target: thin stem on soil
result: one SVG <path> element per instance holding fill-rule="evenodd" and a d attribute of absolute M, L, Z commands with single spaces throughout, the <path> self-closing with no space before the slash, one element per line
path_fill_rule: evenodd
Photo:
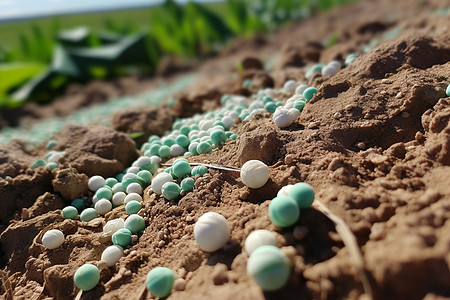
<path fill-rule="evenodd" d="M 326 206 L 316 199 L 315 198 L 313 205 L 316 208 L 332 221 L 335 223 L 337 233 L 340 235 L 344 244 L 348 249 L 351 257 L 358 271 L 359 276 L 365 293 L 371 300 L 374 299 L 373 294 L 372 288 L 365 269 L 364 262 L 362 255 L 356 241 L 356 238 L 344 220 L 340 218 L 329 209 Z"/>
<path fill-rule="evenodd" d="M 188 163 L 192 166 L 204 166 L 208 168 L 218 169 L 223 170 L 229 171 L 240 172 L 240 168 L 228 166 L 226 166 L 215 164 L 196 163 Z M 162 166 L 165 166 L 169 167 L 173 165 L 171 164 L 163 163 Z"/>

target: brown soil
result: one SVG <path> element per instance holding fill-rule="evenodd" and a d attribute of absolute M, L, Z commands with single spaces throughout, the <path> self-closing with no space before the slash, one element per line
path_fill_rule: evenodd
<path fill-rule="evenodd" d="M 226 92 L 252 93 L 255 87 L 242 88 L 242 80 L 253 77 L 260 87 L 274 85 L 277 89 L 289 78 L 305 81 L 320 91 L 305 107 L 299 119 L 287 128 L 278 129 L 268 113 L 258 115 L 251 121 L 238 124 L 232 129 L 240 136 L 208 154 L 188 158 L 192 162 L 212 163 L 238 167 L 250 159 L 260 159 L 270 166 L 270 180 L 261 189 L 250 189 L 243 184 L 236 172 L 216 170 L 196 181 L 195 189 L 177 201 L 167 201 L 147 188 L 144 193 L 144 209 L 140 211 L 148 226 L 133 242 L 116 265 L 110 268 L 99 262 L 102 251 L 111 243 L 101 237 L 102 225 L 110 219 L 127 216 L 123 206 L 89 223 L 63 219 L 59 213 L 68 199 L 84 193 L 85 200 L 92 196 L 86 189 L 84 174 L 111 176 L 129 165 L 138 155 L 132 142 L 126 135 L 104 127 L 69 127 L 57 136 L 59 150 L 65 150 L 64 168 L 51 173 L 40 168 L 31 171 L 27 166 L 43 152 L 35 153 L 19 142 L 12 142 L 0 148 L 2 180 L 0 186 L 2 192 L 2 221 L 5 225 L 0 236 L 2 273 L 0 295 L 6 299 L 72 299 L 79 293 L 73 283 L 73 273 L 81 264 L 94 263 L 101 269 L 101 283 L 91 291 L 82 293 L 81 299 L 151 299 L 144 285 L 146 274 L 157 265 L 171 268 L 179 275 L 171 299 L 371 299 L 354 264 L 354 258 L 330 220 L 315 208 L 302 211 L 299 222 L 291 228 L 280 229 L 271 223 L 268 216 L 268 204 L 282 186 L 302 181 L 312 184 L 317 199 L 345 221 L 354 235 L 363 257 L 374 299 L 444 299 L 450 295 L 450 99 L 444 94 L 450 75 L 449 17 L 432 13 L 446 5 L 441 1 L 366 1 L 341 7 L 334 11 L 282 29 L 276 36 L 259 37 L 229 45 L 219 56 L 198 67 L 204 78 L 178 98 L 173 111 L 176 116 L 186 116 L 218 107 L 221 95 Z M 292 262 L 292 273 L 287 285 L 278 292 L 264 293 L 246 273 L 247 254 L 243 248 L 245 238 L 253 230 L 262 228 L 276 231 L 280 247 Z M 209 211 L 219 212 L 229 221 L 232 239 L 223 249 L 211 254 L 200 251 L 193 238 L 193 225 L 202 214 Z M 315 76 L 306 81 L 303 65 L 343 58 L 351 51 L 360 54 L 355 62 L 332 77 Z M 67 240 L 57 249 L 45 250 L 41 243 L 42 234 L 51 227 L 64 231 Z M 399 26 L 404 30 L 392 41 L 384 40 L 371 51 L 361 54 L 361 48 L 374 38 L 381 39 L 383 33 Z M 338 32 L 340 41 L 330 48 L 321 47 L 321 41 Z M 276 55 L 277 60 L 269 71 L 262 71 L 258 62 L 268 60 Z M 241 61 L 244 71 L 233 78 Z M 139 128 L 147 132 L 150 128 L 140 121 Z M 290 96 L 279 93 L 283 101 Z"/>

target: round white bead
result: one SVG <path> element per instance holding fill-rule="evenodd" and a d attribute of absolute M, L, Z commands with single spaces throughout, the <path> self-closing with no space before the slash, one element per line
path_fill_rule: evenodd
<path fill-rule="evenodd" d="M 261 161 L 257 160 L 249 160 L 242 166 L 240 174 L 243 183 L 251 188 L 259 188 L 265 185 L 269 178 L 269 170 L 268 166 Z"/>
<path fill-rule="evenodd" d="M 190 143 L 190 144 L 188 148 L 189 152 L 193 153 L 192 151 L 197 148 L 197 147 L 199 143 L 195 142 L 194 142 Z"/>
<path fill-rule="evenodd" d="M 101 215 L 104 215 L 112 210 L 112 204 L 110 200 L 103 198 L 96 202 L 94 207 L 97 212 Z"/>
<path fill-rule="evenodd" d="M 64 240 L 65 240 L 64 235 L 60 230 L 56 229 L 51 229 L 44 233 L 43 237 L 42 238 L 42 243 L 45 248 L 50 249 L 54 249 L 58 247 L 63 244 Z"/>
<path fill-rule="evenodd" d="M 154 155 L 150 157 L 153 162 L 158 166 L 160 166 L 161 162 L 161 158 L 158 156 Z"/>
<path fill-rule="evenodd" d="M 297 87 L 295 91 L 295 94 L 299 95 L 303 95 L 303 93 L 308 87 L 308 85 L 304 83 L 300 83 Z"/>
<path fill-rule="evenodd" d="M 220 249 L 222 247 L 228 242 L 230 235 L 230 231 L 228 223 L 226 219 L 221 215 L 217 213 L 213 212 L 207 212 L 200 217 L 194 226 L 194 237 L 197 243 L 202 250 L 209 252 L 213 252 Z"/>
<path fill-rule="evenodd" d="M 136 167 L 140 168 L 141 167 L 152 163 L 152 161 L 150 157 L 142 156 L 138 158 L 136 162 Z"/>
<path fill-rule="evenodd" d="M 93 205 L 94 205 L 101 199 L 98 199 L 96 194 L 94 194 L 92 200 Z"/>
<path fill-rule="evenodd" d="M 294 186 L 292 185 L 287 185 L 285 186 L 284 186 L 278 191 L 277 196 L 281 196 L 283 195 L 288 196 L 289 194 L 290 189 Z"/>
<path fill-rule="evenodd" d="M 142 200 L 142 198 L 140 194 L 136 193 L 130 193 L 125 197 L 124 202 L 125 204 L 129 202 L 130 201 L 135 200 L 139 202 L 143 201 Z"/>
<path fill-rule="evenodd" d="M 117 183 L 112 187 L 112 191 L 115 196 L 116 193 L 123 192 L 124 192 L 124 190 L 121 182 L 118 183 Z"/>
<path fill-rule="evenodd" d="M 127 174 L 129 173 L 133 174 L 137 174 L 139 172 L 139 168 L 140 167 L 134 166 L 127 169 Z"/>
<path fill-rule="evenodd" d="M 288 102 L 283 106 L 283 108 L 288 110 L 292 108 L 293 108 L 294 104 L 294 102 L 292 101 Z"/>
<path fill-rule="evenodd" d="M 228 115 L 231 119 L 232 118 L 233 121 L 237 119 L 239 117 L 239 113 L 235 111 L 230 111 Z"/>
<path fill-rule="evenodd" d="M 128 172 L 123 176 L 122 181 L 129 178 L 133 178 L 134 179 L 138 177 L 135 173 L 132 173 Z"/>
<path fill-rule="evenodd" d="M 280 113 L 273 115 L 273 120 L 276 125 L 280 128 L 283 128 L 288 126 L 292 124 L 293 120 L 292 121 L 292 117 L 286 109 L 284 109 L 280 110 Z"/>
<path fill-rule="evenodd" d="M 97 175 L 91 177 L 88 182 L 88 186 L 90 190 L 95 192 L 96 191 L 101 187 L 104 185 L 105 185 L 106 181 L 102 176 Z"/>
<path fill-rule="evenodd" d="M 285 92 L 290 93 L 294 91 L 297 85 L 297 83 L 296 81 L 291 79 L 292 80 L 288 80 L 284 83 L 283 90 Z"/>
<path fill-rule="evenodd" d="M 175 157 L 176 156 L 180 156 L 184 154 L 185 153 L 185 149 L 181 146 L 177 144 L 175 144 L 170 147 L 171 156 Z"/>
<path fill-rule="evenodd" d="M 197 135 L 200 140 L 202 137 L 209 136 L 208 132 L 206 131 L 202 131 L 204 130 L 200 131 L 199 131 Z"/>
<path fill-rule="evenodd" d="M 339 61 L 335 60 L 331 61 L 330 64 L 329 62 L 327 66 L 333 67 L 338 70 L 341 68 L 341 63 Z"/>
<path fill-rule="evenodd" d="M 121 246 L 117 245 L 111 245 L 104 250 L 101 256 L 101 260 L 105 262 L 110 267 L 116 264 L 122 256 L 123 254 L 123 249 Z"/>
<path fill-rule="evenodd" d="M 116 192 L 112 197 L 112 202 L 114 206 L 118 206 L 125 202 L 124 201 L 127 195 L 123 192 Z"/>
<path fill-rule="evenodd" d="M 260 230 L 256 230 L 251 232 L 248 236 L 245 241 L 245 249 L 246 251 L 249 255 L 255 250 L 259 247 L 265 245 L 270 245 L 277 246 L 276 235 L 272 232 L 267 230 L 261 229 Z"/>
<path fill-rule="evenodd" d="M 264 93 L 268 96 L 272 98 L 274 98 L 276 95 L 276 90 L 275 90 L 271 88 L 266 88 L 265 90 L 264 88 Z"/>
<path fill-rule="evenodd" d="M 333 66 L 328 65 L 326 66 L 322 69 L 322 75 L 325 76 L 331 76 L 337 73 L 338 71 L 338 69 L 337 69 Z"/>
<path fill-rule="evenodd" d="M 222 121 L 227 129 L 231 128 L 234 124 L 234 119 L 232 117 L 226 116 L 222 118 Z"/>
<path fill-rule="evenodd" d="M 142 194 L 143 190 L 141 185 L 138 183 L 134 182 L 134 183 L 129 184 L 126 189 L 126 193 L 133 193 Z"/>
<path fill-rule="evenodd" d="M 154 177 L 152 181 L 151 186 L 152 189 L 155 193 L 160 194 L 162 193 L 161 188 L 164 183 L 173 181 L 173 179 L 171 175 L 167 173 L 163 172 L 161 172 Z"/>
<path fill-rule="evenodd" d="M 292 122 L 294 122 L 300 115 L 300 111 L 298 109 L 294 108 L 290 108 L 288 111 L 289 116 L 290 115 Z"/>
<path fill-rule="evenodd" d="M 48 159 L 47 161 L 50 162 L 58 162 L 65 154 L 65 152 L 63 151 L 61 152 L 56 152 L 51 155 Z"/>
<path fill-rule="evenodd" d="M 213 120 L 207 120 L 200 122 L 199 126 L 200 130 L 205 131 L 206 131 L 213 126 L 213 125 L 215 121 Z"/>

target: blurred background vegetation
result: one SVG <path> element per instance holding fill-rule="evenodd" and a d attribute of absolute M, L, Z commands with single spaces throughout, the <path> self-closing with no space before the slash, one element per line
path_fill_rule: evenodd
<path fill-rule="evenodd" d="M 303 19 L 314 13 L 353 0 L 229 0 L 200 4 L 193 2 L 178 4 L 172 0 L 167 0 L 161 5 L 144 8 L 58 16 L 4 23 L 0 23 L 1 38 L 0 51 L 0 108 L 18 107 L 27 101 L 48 102 L 56 92 L 71 82 L 86 82 L 94 78 L 108 78 L 136 72 L 151 74 L 156 70 L 158 64 L 164 56 L 175 56 L 185 58 L 207 55 L 218 50 L 234 36 L 249 36 L 259 33 L 272 32 L 285 23 Z"/>

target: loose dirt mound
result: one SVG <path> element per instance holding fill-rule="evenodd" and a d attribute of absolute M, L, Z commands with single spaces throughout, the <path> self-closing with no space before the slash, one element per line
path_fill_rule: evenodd
<path fill-rule="evenodd" d="M 18 143 L 8 144 L 14 152 L 3 151 L 1 175 L 13 177 L 0 181 L 0 188 L 19 201 L 6 200 L 2 224 L 17 214 L 0 236 L 2 255 L 2 296 L 7 299 L 55 298 L 72 300 L 78 292 L 73 283 L 73 274 L 78 267 L 86 263 L 96 264 L 101 270 L 101 284 L 81 297 L 87 299 L 147 299 L 151 297 L 144 285 L 146 274 L 157 265 L 171 268 L 179 275 L 171 299 L 371 299 L 370 293 L 363 289 L 362 278 L 355 267 L 353 254 L 344 244 L 333 223 L 316 209 L 302 210 L 299 222 L 292 227 L 281 229 L 272 224 L 268 216 L 268 204 L 282 186 L 303 181 L 313 185 L 317 199 L 345 221 L 354 235 L 362 254 L 374 299 L 437 299 L 450 296 L 450 98 L 444 93 L 450 76 L 450 37 L 446 32 L 448 17 L 435 13 L 445 5 L 441 1 L 416 2 L 406 1 L 364 1 L 343 7 L 336 11 L 283 29 L 274 38 L 250 40 L 242 49 L 232 45 L 217 58 L 204 64 L 199 70 L 206 74 L 200 83 L 179 97 L 173 110 L 177 117 L 188 116 L 218 107 L 223 93 L 237 91 L 249 94 L 255 91 L 241 86 L 246 77 L 261 79 L 259 85 L 280 88 L 286 79 L 293 78 L 318 88 L 318 93 L 305 107 L 298 120 L 282 130 L 275 125 L 269 113 L 262 113 L 231 128 L 240 136 L 208 154 L 188 157 L 190 162 L 212 163 L 238 167 L 250 159 L 260 159 L 270 166 L 270 180 L 261 189 L 250 189 L 242 183 L 237 172 L 214 170 L 197 181 L 194 190 L 177 201 L 168 201 L 147 188 L 144 192 L 144 208 L 140 213 L 148 225 L 142 234 L 133 237 L 133 242 L 116 265 L 111 268 L 99 261 L 102 252 L 111 242 L 101 236 L 102 225 L 109 220 L 126 216 L 124 206 L 119 206 L 101 218 L 88 222 L 63 219 L 59 213 L 65 201 L 82 194 L 90 202 L 91 193 L 86 191 L 86 175 L 114 175 L 131 164 L 138 154 L 133 143 L 126 135 L 104 127 L 69 127 L 57 136 L 59 150 L 65 150 L 64 168 L 58 171 L 32 170 L 26 168 L 37 155 Z M 292 262 L 292 273 L 288 283 L 278 292 L 264 293 L 246 273 L 248 256 L 243 248 L 245 239 L 251 231 L 262 228 L 277 232 L 278 244 Z M 228 220 L 231 231 L 231 241 L 219 251 L 209 254 L 200 250 L 193 239 L 193 225 L 202 214 L 209 211 L 219 212 Z M 307 80 L 303 66 L 319 61 L 326 64 L 332 59 L 344 59 L 351 51 L 360 55 L 352 64 L 331 77 L 316 75 Z M 41 243 L 43 232 L 56 227 L 65 233 L 66 241 L 57 249 L 45 250 Z M 256 48 L 261 59 L 279 58 L 264 72 L 254 58 Z M 330 33 L 339 32 L 337 44 L 326 47 L 321 42 L 330 39 Z M 238 72 L 239 61 L 247 69 L 233 78 L 229 72 Z M 280 100 L 287 100 L 288 95 L 280 93 Z"/>

